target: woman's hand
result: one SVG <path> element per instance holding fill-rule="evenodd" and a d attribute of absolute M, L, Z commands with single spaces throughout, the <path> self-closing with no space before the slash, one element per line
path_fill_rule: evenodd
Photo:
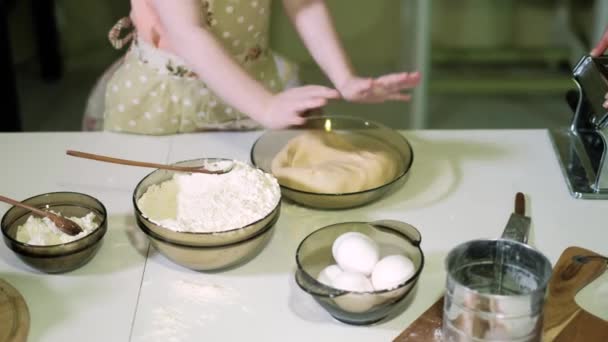
<path fill-rule="evenodd" d="M 379 103 L 391 100 L 398 101 L 410 101 L 411 95 L 402 93 L 403 90 L 411 89 L 419 84 L 421 78 L 419 72 L 411 73 L 397 73 L 385 75 L 377 78 L 372 78 L 350 77 L 338 87 L 343 99 L 351 102 L 366 103 Z"/>
<path fill-rule="evenodd" d="M 265 107 L 265 112 L 258 116 L 258 122 L 268 128 L 277 129 L 295 125 L 302 125 L 305 121 L 305 114 L 312 110 L 325 106 L 330 99 L 336 99 L 340 98 L 340 94 L 334 89 L 321 86 L 312 85 L 300 87 L 291 88 L 272 96 L 268 101 Z"/>

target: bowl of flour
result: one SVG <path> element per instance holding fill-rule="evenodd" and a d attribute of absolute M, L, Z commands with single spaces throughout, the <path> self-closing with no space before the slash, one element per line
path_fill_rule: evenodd
<path fill-rule="evenodd" d="M 214 262 L 213 266 L 205 265 L 200 253 L 207 253 L 211 256 L 219 254 L 227 249 L 231 249 L 231 255 L 222 257 L 228 261 L 238 255 L 234 251 L 246 249 L 242 245 L 257 245 L 258 241 L 266 240 L 280 213 L 281 193 L 277 180 L 270 174 L 240 161 L 226 159 L 204 158 L 175 163 L 180 166 L 200 166 L 212 170 L 218 170 L 232 167 L 231 171 L 221 174 L 183 173 L 166 170 L 156 170 L 149 174 L 136 186 L 133 196 L 135 214 L 138 225 L 159 251 L 174 261 L 184 265 L 184 253 L 197 254 L 187 267 L 198 269 L 213 269 L 227 266 L 222 262 Z M 242 255 L 238 258 L 243 259 L 246 255 Z"/>
<path fill-rule="evenodd" d="M 2 231 L 5 243 L 23 262 L 40 271 L 48 273 L 60 273 L 69 271 L 79 268 L 91 260 L 101 246 L 102 240 L 107 230 L 107 213 L 103 204 L 97 199 L 85 194 L 73 192 L 53 192 L 35 196 L 27 199 L 22 202 L 40 209 L 51 211 L 77 223 L 84 230 L 75 236 L 68 235 L 58 229 L 52 221 L 32 214 L 29 210 L 14 206 L 5 213 L 1 222 Z"/>

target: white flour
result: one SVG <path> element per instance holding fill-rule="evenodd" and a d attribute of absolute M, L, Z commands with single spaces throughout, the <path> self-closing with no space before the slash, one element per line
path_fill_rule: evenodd
<path fill-rule="evenodd" d="M 53 245 L 67 243 L 81 238 L 93 232 L 100 224 L 95 221 L 96 215 L 90 211 L 87 215 L 81 218 L 77 217 L 69 217 L 67 218 L 76 223 L 82 228 L 82 232 L 73 236 L 67 234 L 58 229 L 54 222 L 47 217 L 29 216 L 25 223 L 17 228 L 17 232 L 16 239 L 21 242 L 31 245 Z M 61 213 L 53 212 L 57 215 L 61 216 Z"/>
<path fill-rule="evenodd" d="M 263 172 L 239 161 L 235 161 L 235 165 L 230 172 L 223 174 L 175 174 L 173 178 L 158 185 L 151 186 L 138 201 L 138 206 L 146 217 L 152 221 L 164 227 L 175 231 L 196 232 L 217 232 L 239 228 L 252 223 L 268 215 L 276 206 L 280 200 L 280 190 L 277 180 L 271 175 Z"/>
<path fill-rule="evenodd" d="M 434 331 L 434 341 L 439 342 L 441 342 L 443 339 L 443 334 L 441 328 L 436 328 Z"/>
<path fill-rule="evenodd" d="M 187 302 L 198 304 L 218 303 L 225 304 L 234 304 L 239 297 L 239 293 L 234 289 L 215 284 L 208 284 L 189 281 L 179 280 L 172 283 L 171 292 L 173 294 L 178 298 Z"/>
<path fill-rule="evenodd" d="M 213 323 L 226 312 L 228 307 L 240 304 L 240 293 L 235 289 L 216 284 L 202 283 L 194 281 L 178 280 L 171 283 L 165 296 L 170 304 L 157 307 L 151 310 L 152 322 L 152 327 L 135 340 L 140 341 L 161 341 L 166 342 L 190 340 L 197 340 L 204 328 Z M 251 312 L 247 307 L 241 306 L 242 311 L 247 315 Z"/>

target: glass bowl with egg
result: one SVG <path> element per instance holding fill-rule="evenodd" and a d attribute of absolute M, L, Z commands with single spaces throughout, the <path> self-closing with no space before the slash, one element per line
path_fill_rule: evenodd
<path fill-rule="evenodd" d="M 155 170 L 143 178 L 135 188 L 132 198 L 137 224 L 157 250 L 175 263 L 194 270 L 207 271 L 223 269 L 248 261 L 264 248 L 272 234 L 274 226 L 280 215 L 281 194 L 279 186 L 274 177 L 266 172 L 234 160 L 218 158 L 203 158 L 174 163 L 176 166 L 203 167 L 209 170 L 232 169 L 225 174 L 199 174 L 178 172 L 167 170 Z"/>
<path fill-rule="evenodd" d="M 54 192 L 38 195 L 27 199 L 21 202 L 43 210 L 51 211 L 75 222 L 84 230 L 76 236 L 70 236 L 58 230 L 50 220 L 32 214 L 29 210 L 14 206 L 5 213 L 0 224 L 5 243 L 22 261 L 33 268 L 46 273 L 61 273 L 74 270 L 84 265 L 94 257 L 101 245 L 104 236 L 107 230 L 107 212 L 105 206 L 97 199 L 85 194 L 73 192 Z"/>
<path fill-rule="evenodd" d="M 411 294 L 424 267 L 424 255 L 420 246 L 421 236 L 418 230 L 407 223 L 391 220 L 369 222 L 347 222 L 330 225 L 319 229 L 308 235 L 299 245 L 296 252 L 297 269 L 295 275 L 296 282 L 301 289 L 309 294 L 334 318 L 345 323 L 355 325 L 369 325 L 400 313 L 408 304 L 407 298 Z"/>
<path fill-rule="evenodd" d="M 414 153 L 407 139 L 400 133 L 383 125 L 367 120 L 343 116 L 315 116 L 307 118 L 305 125 L 279 130 L 270 130 L 261 135 L 252 146 L 250 156 L 252 164 L 272 174 L 278 179 L 283 195 L 291 201 L 310 207 L 322 209 L 341 209 L 361 206 L 376 200 L 405 183 L 412 165 Z"/>

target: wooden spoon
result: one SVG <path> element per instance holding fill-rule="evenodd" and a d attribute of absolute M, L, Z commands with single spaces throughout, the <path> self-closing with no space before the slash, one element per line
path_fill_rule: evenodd
<path fill-rule="evenodd" d="M 77 157 L 112 163 L 126 165 L 161 169 L 175 171 L 195 173 L 216 174 L 223 174 L 232 170 L 233 165 L 226 169 L 218 170 L 209 170 L 199 166 L 187 167 L 189 166 L 179 166 L 144 162 L 122 159 L 89 153 L 71 150 L 67 150 L 66 154 Z"/>
<path fill-rule="evenodd" d="M 65 233 L 72 236 L 76 235 L 82 232 L 83 230 L 78 224 L 66 218 L 57 215 L 47 211 L 42 210 L 4 196 L 0 196 L 0 201 L 11 204 L 15 206 L 30 210 L 32 212 L 40 216 L 49 218 L 56 226 L 60 230 Z"/>

